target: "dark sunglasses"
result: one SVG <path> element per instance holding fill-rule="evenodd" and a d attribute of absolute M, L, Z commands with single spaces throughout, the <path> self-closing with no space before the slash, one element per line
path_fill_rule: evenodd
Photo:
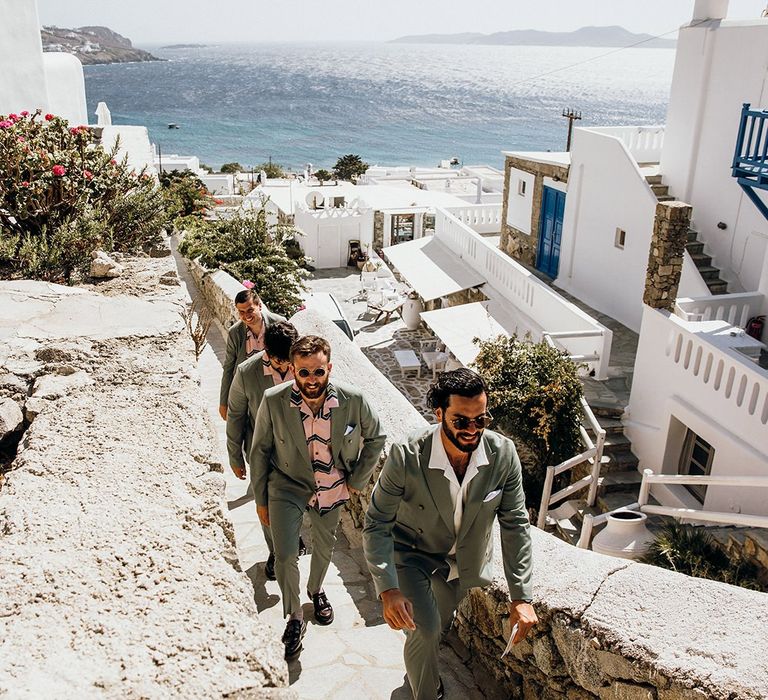
<path fill-rule="evenodd" d="M 313 374 L 314 376 L 319 378 L 325 376 L 327 372 L 327 370 L 323 368 L 319 368 L 311 372 L 306 369 L 300 369 L 297 374 L 302 378 L 306 378 Z"/>
<path fill-rule="evenodd" d="M 468 428 L 473 424 L 479 431 L 489 427 L 494 417 L 487 413 L 473 418 L 461 416 L 450 420 L 450 422 L 456 430 L 464 430 Z"/>

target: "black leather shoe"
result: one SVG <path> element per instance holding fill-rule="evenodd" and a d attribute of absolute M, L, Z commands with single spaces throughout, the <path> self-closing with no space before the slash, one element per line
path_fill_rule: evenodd
<path fill-rule="evenodd" d="M 289 620 L 282 638 L 282 641 L 285 647 L 285 658 L 288 660 L 295 658 L 302 650 L 302 641 L 306 632 L 306 622 L 303 620 Z"/>
<path fill-rule="evenodd" d="M 276 580 L 275 567 L 275 555 L 272 553 L 270 553 L 265 566 L 265 575 L 267 580 L 274 581 Z"/>
<path fill-rule="evenodd" d="M 307 554 L 307 549 L 305 544 L 302 538 L 300 536 L 299 541 L 299 556 L 303 556 Z"/>
<path fill-rule="evenodd" d="M 443 682 L 441 677 L 439 677 L 439 684 L 437 692 L 437 700 L 443 700 L 444 696 L 444 689 Z"/>
<path fill-rule="evenodd" d="M 321 590 L 321 591 L 313 595 L 308 592 L 309 597 L 312 601 L 314 608 L 314 616 L 317 623 L 324 626 L 332 623 L 334 619 L 334 614 L 333 609 L 326 596 L 325 592 Z"/>

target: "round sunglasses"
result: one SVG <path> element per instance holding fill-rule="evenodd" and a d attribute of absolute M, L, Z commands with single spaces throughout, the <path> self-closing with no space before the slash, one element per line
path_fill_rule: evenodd
<path fill-rule="evenodd" d="M 482 430 L 490 426 L 493 419 L 493 417 L 488 413 L 475 417 L 476 418 L 471 418 L 460 416 L 449 421 L 456 430 L 465 430 L 474 424 L 474 425 L 478 430 Z"/>
<path fill-rule="evenodd" d="M 327 371 L 325 368 L 318 368 L 312 372 L 306 369 L 302 369 L 298 370 L 297 375 L 302 378 L 306 378 L 312 375 L 316 377 L 320 378 L 326 375 Z"/>

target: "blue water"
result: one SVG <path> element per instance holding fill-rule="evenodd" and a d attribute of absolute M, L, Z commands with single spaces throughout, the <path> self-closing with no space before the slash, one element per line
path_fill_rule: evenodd
<path fill-rule="evenodd" d="M 435 166 L 439 160 L 456 156 L 464 163 L 503 164 L 502 150 L 564 150 L 567 121 L 560 115 L 564 107 L 582 110 L 582 125 L 656 124 L 664 122 L 675 51 L 666 49 L 628 49 L 588 61 L 611 51 L 605 48 L 408 45 L 377 43 L 315 44 L 273 44 L 229 44 L 196 49 L 168 50 L 146 47 L 169 61 L 84 67 L 90 115 L 101 100 L 110 106 L 114 124 L 144 124 L 165 153 L 193 154 L 214 167 L 233 160 L 247 166 L 271 159 L 293 169 L 311 161 L 316 167 L 331 167 L 340 154 L 357 153 L 370 164 Z M 168 130 L 168 122 L 180 124 L 179 130 Z"/>

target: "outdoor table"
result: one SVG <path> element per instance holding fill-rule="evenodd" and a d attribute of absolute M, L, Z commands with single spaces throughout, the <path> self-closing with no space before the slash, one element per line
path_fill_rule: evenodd
<path fill-rule="evenodd" d="M 405 371 L 415 370 L 417 373 L 417 377 L 420 377 L 421 367 L 421 361 L 413 350 L 407 349 L 409 350 L 395 350 L 394 355 L 401 372 L 401 376 L 405 377 Z"/>

